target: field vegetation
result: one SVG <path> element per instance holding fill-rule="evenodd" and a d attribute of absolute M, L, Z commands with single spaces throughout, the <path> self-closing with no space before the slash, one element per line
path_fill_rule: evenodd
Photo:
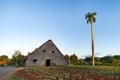
<path fill-rule="evenodd" d="M 26 67 L 26 68 L 16 72 L 13 76 L 8 79 L 11 80 L 120 80 L 120 68 L 118 67 L 112 67 L 106 66 L 108 67 L 102 66 L 98 66 L 94 67 L 88 66 L 55 66 L 53 67 Z"/>

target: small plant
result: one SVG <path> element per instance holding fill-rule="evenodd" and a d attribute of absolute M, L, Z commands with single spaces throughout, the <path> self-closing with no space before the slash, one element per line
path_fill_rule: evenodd
<path fill-rule="evenodd" d="M 94 67 L 88 66 L 56 66 L 52 67 L 48 67 L 50 68 L 42 67 L 29 67 L 24 70 L 20 71 L 17 72 L 15 79 L 17 80 L 18 77 L 18 79 L 19 80 L 19 78 L 21 78 L 20 80 L 23 80 L 21 79 L 25 80 L 25 79 L 32 80 L 97 80 L 95 79 L 103 80 L 107 79 L 109 80 L 113 79 L 116 80 L 120 80 L 120 68 L 118 67 L 109 67 L 101 66 L 97 67 L 97 66 L 93 68 Z M 14 76 L 12 79 L 14 80 Z"/>

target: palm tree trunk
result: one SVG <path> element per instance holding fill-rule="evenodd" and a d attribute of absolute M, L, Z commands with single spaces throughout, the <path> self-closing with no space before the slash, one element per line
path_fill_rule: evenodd
<path fill-rule="evenodd" d="M 91 22 L 91 31 L 92 43 L 92 64 L 93 68 L 95 65 L 94 52 L 94 28 Z"/>

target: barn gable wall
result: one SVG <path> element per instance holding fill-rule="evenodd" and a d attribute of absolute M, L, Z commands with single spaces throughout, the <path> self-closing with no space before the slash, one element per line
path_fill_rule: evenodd
<path fill-rule="evenodd" d="M 49 40 L 46 42 L 41 46 L 37 49 L 32 52 L 31 55 L 28 56 L 26 62 L 25 61 L 25 66 L 44 66 L 48 63 L 46 63 L 47 60 L 50 61 L 50 65 L 67 65 L 67 62 L 62 54 L 59 50 L 51 40 Z"/>

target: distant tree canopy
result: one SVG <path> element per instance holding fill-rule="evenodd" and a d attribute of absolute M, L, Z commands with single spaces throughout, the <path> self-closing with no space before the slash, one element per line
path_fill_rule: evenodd
<path fill-rule="evenodd" d="M 117 55 L 113 56 L 106 56 L 101 58 L 101 62 L 105 65 L 109 65 L 120 66 L 120 55 Z"/>
<path fill-rule="evenodd" d="M 6 64 L 9 62 L 9 59 L 7 55 L 4 55 L 0 56 L 0 65 L 3 64 L 1 65 Z"/>
<path fill-rule="evenodd" d="M 13 54 L 12 58 L 9 63 L 11 65 L 22 65 L 21 60 L 22 62 L 22 60 L 25 56 L 21 54 L 21 52 L 17 50 L 13 53 Z"/>
<path fill-rule="evenodd" d="M 98 65 L 105 66 L 103 65 L 108 66 L 120 66 L 120 55 L 116 55 L 112 56 L 106 56 L 99 58 L 100 57 L 95 57 L 95 64 Z M 92 56 L 87 56 L 83 59 L 78 59 L 77 55 L 74 54 L 69 56 L 69 55 L 66 54 L 65 57 L 67 61 L 69 64 L 70 65 L 91 65 L 92 63 Z"/>
<path fill-rule="evenodd" d="M 66 59 L 68 64 L 70 64 L 70 56 L 66 54 L 65 56 L 65 60 Z"/>
<path fill-rule="evenodd" d="M 74 54 L 70 56 L 70 64 L 76 65 L 77 63 L 78 65 L 78 57 Z"/>
<path fill-rule="evenodd" d="M 78 57 L 74 54 L 70 56 L 66 54 L 65 57 L 69 65 L 75 65 L 79 64 L 78 61 L 79 63 Z"/>

